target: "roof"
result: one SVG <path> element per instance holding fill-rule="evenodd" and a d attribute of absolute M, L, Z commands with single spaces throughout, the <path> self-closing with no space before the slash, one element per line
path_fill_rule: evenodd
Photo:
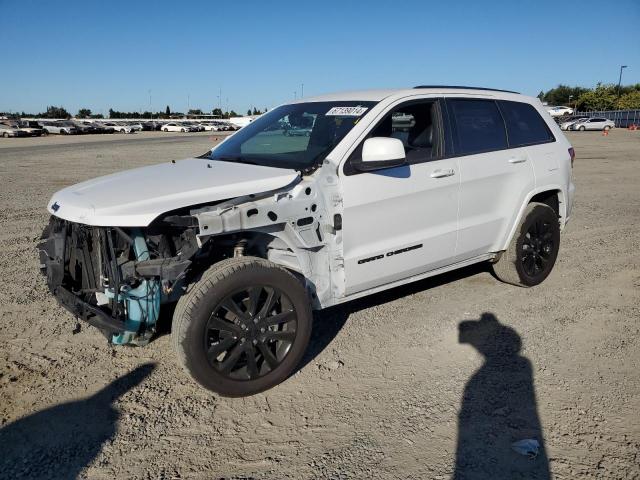
<path fill-rule="evenodd" d="M 500 90 L 487 88 L 452 86 L 419 86 L 419 87 L 403 89 L 391 89 L 369 90 L 339 92 L 318 96 L 299 99 L 289 103 L 318 102 L 331 101 L 371 101 L 378 102 L 392 95 L 399 97 L 416 95 L 420 93 L 441 93 L 456 94 L 465 93 L 475 95 L 480 95 L 485 94 L 490 96 L 515 95 L 519 95 L 518 93 L 505 90 Z"/>

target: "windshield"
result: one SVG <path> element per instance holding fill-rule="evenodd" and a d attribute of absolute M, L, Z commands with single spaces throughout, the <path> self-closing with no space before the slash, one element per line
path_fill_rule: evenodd
<path fill-rule="evenodd" d="M 340 102 L 319 102 L 292 104 L 281 106 L 263 115 L 245 127 L 214 149 L 206 158 L 213 160 L 230 161 L 301 170 L 312 168 L 328 154 L 375 104 L 375 102 L 342 101 Z"/>

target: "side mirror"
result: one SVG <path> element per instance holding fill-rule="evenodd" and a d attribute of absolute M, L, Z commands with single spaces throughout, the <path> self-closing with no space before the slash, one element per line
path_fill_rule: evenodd
<path fill-rule="evenodd" d="M 371 171 L 379 169 L 401 166 L 406 163 L 406 157 L 403 143 L 399 139 L 387 137 L 375 137 L 365 140 L 362 150 L 362 161 L 354 165 L 354 168 L 361 171 Z"/>

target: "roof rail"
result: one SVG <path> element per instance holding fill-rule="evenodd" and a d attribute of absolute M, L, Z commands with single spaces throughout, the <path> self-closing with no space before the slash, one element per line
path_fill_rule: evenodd
<path fill-rule="evenodd" d="M 477 87 L 461 86 L 439 85 L 420 85 L 414 87 L 414 89 L 431 88 L 435 88 L 458 89 L 462 89 L 479 90 L 492 91 L 510 93 L 519 94 L 519 92 L 512 91 L 499 89 L 489 88 Z"/>

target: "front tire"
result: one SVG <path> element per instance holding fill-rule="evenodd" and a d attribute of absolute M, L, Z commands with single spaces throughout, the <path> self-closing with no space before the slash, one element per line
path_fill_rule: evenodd
<path fill-rule="evenodd" d="M 552 208 L 545 204 L 533 202 L 528 205 L 521 221 L 507 249 L 493 266 L 493 270 L 496 277 L 504 282 L 523 287 L 531 287 L 539 284 L 547 278 L 553 268 L 559 251 L 560 237 L 560 232 L 558 216 Z"/>
<path fill-rule="evenodd" d="M 309 299 L 303 285 L 290 272 L 266 260 L 254 257 L 240 257 L 222 261 L 210 267 L 178 302 L 174 316 L 172 331 L 172 341 L 181 363 L 196 381 L 206 388 L 224 396 L 237 397 L 252 395 L 268 389 L 286 380 L 301 360 L 310 339 L 312 316 Z"/>
<path fill-rule="evenodd" d="M 586 130 L 584 126 L 580 126 L 582 127 L 579 127 L 580 132 L 581 131 L 585 131 Z"/>

